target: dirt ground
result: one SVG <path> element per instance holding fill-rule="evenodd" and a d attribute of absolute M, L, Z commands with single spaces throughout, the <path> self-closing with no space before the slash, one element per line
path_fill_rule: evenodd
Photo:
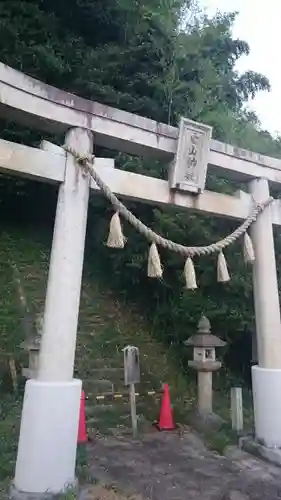
<path fill-rule="evenodd" d="M 83 493 L 82 498 L 90 500 L 123 500 L 127 498 L 144 500 L 281 500 L 281 469 L 251 456 L 235 448 L 229 449 L 226 458 L 208 451 L 198 436 L 192 433 L 186 433 L 181 436 L 175 433 L 153 433 L 134 441 L 131 437 L 98 437 L 88 446 L 91 474 L 99 483 Z"/>

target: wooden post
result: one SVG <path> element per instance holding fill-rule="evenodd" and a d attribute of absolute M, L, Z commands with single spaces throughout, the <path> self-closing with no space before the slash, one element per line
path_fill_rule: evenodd
<path fill-rule="evenodd" d="M 123 349 L 124 355 L 124 380 L 125 386 L 129 386 L 129 391 L 130 403 L 132 426 L 133 436 L 136 437 L 137 435 L 137 421 L 135 391 L 135 383 L 139 383 L 140 379 L 139 349 L 134 346 L 127 346 Z"/>
<path fill-rule="evenodd" d="M 134 384 L 130 384 L 129 388 L 130 402 L 131 415 L 132 425 L 133 436 L 134 438 L 137 437 L 138 430 L 137 427 L 137 422 L 136 405 L 135 390 L 135 386 Z"/>
<path fill-rule="evenodd" d="M 15 360 L 14 357 L 10 357 L 9 360 L 9 365 L 12 382 L 13 387 L 13 391 L 16 392 L 18 389 L 17 373 Z"/>
<path fill-rule="evenodd" d="M 232 429 L 238 433 L 242 432 L 243 430 L 243 399 L 242 388 L 240 387 L 234 387 L 232 388 L 231 389 L 231 413 L 232 425 Z"/>

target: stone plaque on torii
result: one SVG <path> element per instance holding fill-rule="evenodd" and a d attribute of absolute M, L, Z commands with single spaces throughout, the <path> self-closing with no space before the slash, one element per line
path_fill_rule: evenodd
<path fill-rule="evenodd" d="M 44 325 L 37 378 L 29 380 L 26 384 L 14 484 L 16 491 L 39 494 L 60 492 L 68 485 L 75 483 L 75 464 L 81 385 L 81 381 L 73 379 L 73 374 L 89 193 L 90 189 L 101 191 L 92 177 L 86 173 L 78 159 L 90 158 L 95 144 L 132 154 L 158 158 L 173 164 L 168 181 L 115 169 L 113 160 L 94 158 L 92 168 L 110 191 L 119 197 L 162 206 L 167 205 L 235 219 L 239 222 L 248 219 L 254 199 L 258 203 L 267 203 L 270 195 L 270 185 L 281 186 L 281 164 L 279 160 L 240 150 L 211 139 L 211 128 L 183 120 L 179 129 L 77 97 L 39 82 L 0 63 L 0 114 L 49 132 L 65 132 L 65 148 L 76 152 L 77 156 L 49 143 L 44 143 L 42 150 L 0 140 L 0 171 L 58 184 L 59 191 L 44 315 Z M 255 254 L 253 278 L 259 365 L 253 367 L 253 384 L 256 436 L 268 446 L 281 447 L 281 323 L 272 224 L 281 225 L 280 201 L 276 200 L 269 206 L 265 206 L 250 230 Z M 204 190 L 207 165 L 210 172 L 249 182 L 249 193 L 240 192 L 233 196 Z M 191 289 L 196 283 L 190 273 Z"/>
<path fill-rule="evenodd" d="M 176 153 L 171 165 L 170 174 L 170 188 L 198 194 L 204 190 L 205 186 L 212 130 L 209 126 L 194 122 L 185 118 L 180 118 L 179 135 Z"/>

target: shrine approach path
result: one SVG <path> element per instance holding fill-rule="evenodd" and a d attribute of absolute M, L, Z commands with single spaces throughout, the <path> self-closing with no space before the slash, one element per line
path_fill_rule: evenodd
<path fill-rule="evenodd" d="M 82 491 L 81 496 L 82 500 L 99 498 L 101 500 L 136 498 L 142 500 L 276 500 L 281 498 L 281 469 L 252 456 L 233 447 L 228 449 L 226 456 L 222 456 L 207 449 L 199 437 L 191 432 L 187 432 L 182 435 L 178 433 L 161 433 L 156 432 L 144 436 L 137 440 L 127 436 L 107 437 L 96 437 L 88 446 L 91 475 L 98 483 L 106 486 L 107 495 L 95 492 L 98 485 Z M 116 491 L 121 493 L 117 495 Z"/>

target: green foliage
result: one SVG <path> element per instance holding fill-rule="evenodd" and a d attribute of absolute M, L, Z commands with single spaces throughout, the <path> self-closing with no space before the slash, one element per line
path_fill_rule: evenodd
<path fill-rule="evenodd" d="M 1 398 L 0 407 L 0 447 L 1 451 L 0 470 L 0 496 L 2 499 L 2 481 L 9 479 L 11 481 L 14 471 L 14 463 L 17 444 L 17 439 L 19 427 L 20 406 L 21 402 L 17 400 L 19 396 L 9 395 L 5 399 Z"/>

